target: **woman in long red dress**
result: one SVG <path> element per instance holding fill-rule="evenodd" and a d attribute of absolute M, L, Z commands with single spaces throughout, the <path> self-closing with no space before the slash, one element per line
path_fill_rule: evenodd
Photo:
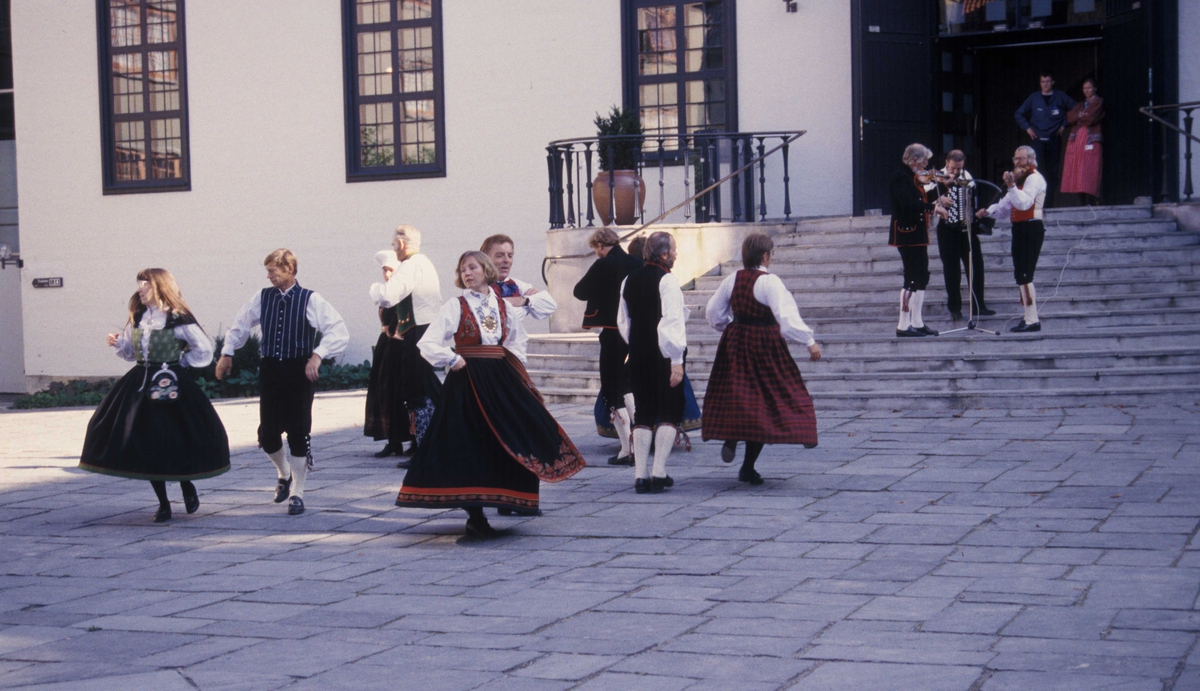
<path fill-rule="evenodd" d="M 710 327 L 723 332 L 705 396 L 702 421 L 702 438 L 725 440 L 721 458 L 728 463 L 734 459 L 738 441 L 747 442 L 739 480 L 756 486 L 764 482 L 753 466 L 765 444 L 801 444 L 810 449 L 818 443 L 814 406 L 799 370 L 788 349 L 787 340 L 807 345 L 812 362 L 823 356 L 811 330 L 801 318 L 793 297 L 779 278 L 769 272 L 774 241 L 766 234 L 752 234 L 744 240 L 742 250 L 744 269 L 725 279 L 707 305 L 706 314 Z"/>
<path fill-rule="evenodd" d="M 1103 99 L 1097 95 L 1096 83 L 1088 78 L 1083 85 L 1084 99 L 1068 112 L 1067 121 L 1072 127 L 1066 152 L 1061 187 L 1062 193 L 1080 193 L 1085 203 L 1092 205 L 1098 204 L 1100 194 L 1102 170 L 1102 134 L 1100 122 L 1104 116 Z"/>

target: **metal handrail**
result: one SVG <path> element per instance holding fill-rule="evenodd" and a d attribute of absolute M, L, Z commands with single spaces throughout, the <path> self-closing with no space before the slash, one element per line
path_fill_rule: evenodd
<path fill-rule="evenodd" d="M 678 210 L 700 198 L 734 177 L 751 168 L 805 134 L 805 129 L 797 132 L 763 133 L 763 136 L 785 136 L 783 142 L 762 154 L 752 159 L 740 168 L 731 172 L 722 178 L 651 220 L 619 237 L 619 243 L 642 232 L 647 228 L 659 222 Z M 546 273 L 546 264 L 552 260 L 569 259 L 578 259 L 593 256 L 593 251 L 582 254 L 545 256 L 541 266 L 541 274 L 544 283 L 548 284 Z M 551 143 L 551 146 L 565 143 L 591 141 L 596 137 L 573 140 L 561 140 Z"/>
<path fill-rule="evenodd" d="M 1192 134 L 1192 127 L 1194 120 L 1192 113 L 1193 109 L 1200 108 L 1200 101 L 1183 103 L 1167 104 L 1139 108 L 1139 112 L 1168 128 L 1185 137 L 1185 182 L 1183 191 L 1186 201 L 1190 201 L 1193 194 L 1192 167 L 1192 140 L 1200 143 L 1200 139 Z M 1180 111 L 1184 112 L 1184 129 L 1157 115 L 1155 111 Z"/>

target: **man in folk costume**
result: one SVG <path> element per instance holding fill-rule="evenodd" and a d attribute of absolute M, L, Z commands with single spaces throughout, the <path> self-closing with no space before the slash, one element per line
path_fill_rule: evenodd
<path fill-rule="evenodd" d="M 746 451 L 738 479 L 755 486 L 764 482 L 753 466 L 765 444 L 800 444 L 813 449 L 818 442 L 814 406 L 787 344 L 787 340 L 805 345 L 813 362 L 823 355 L 813 333 L 800 316 L 794 298 L 779 278 L 769 272 L 774 243 L 768 234 L 749 234 L 742 244 L 743 269 L 725 279 L 707 304 L 706 316 L 710 326 L 722 334 L 704 402 L 702 438 L 725 440 L 721 458 L 728 463 L 734 459 L 738 441 L 746 441 Z"/>
<path fill-rule="evenodd" d="M 303 494 L 306 476 L 312 465 L 310 440 L 314 387 L 322 360 L 340 355 L 348 345 L 349 334 L 341 316 L 320 294 L 300 286 L 296 280 L 298 261 L 290 250 L 282 248 L 269 253 L 264 262 L 271 287 L 262 289 L 241 308 L 225 337 L 221 357 L 216 366 L 215 375 L 221 380 L 231 371 L 233 353 L 246 342 L 253 326 L 261 326 L 260 359 L 260 409 L 259 444 L 277 469 L 278 480 L 274 499 L 275 503 L 289 502 L 288 513 L 295 516 L 304 512 Z M 289 455 L 284 455 L 283 436 L 286 432 Z M 320 332 L 320 345 L 315 345 Z"/>
<path fill-rule="evenodd" d="M 548 291 L 539 291 L 531 284 L 511 276 L 510 273 L 514 257 L 514 242 L 509 236 L 500 234 L 490 236 L 483 241 L 480 251 L 487 255 L 497 270 L 499 278 L 492 286 L 495 293 L 506 301 L 518 318 L 531 317 L 538 320 L 546 320 L 557 310 L 557 303 Z M 524 363 L 526 362 L 525 343 L 512 345 L 519 349 L 513 352 Z"/>
<path fill-rule="evenodd" d="M 402 343 L 402 388 L 404 401 L 409 413 L 412 432 L 418 446 L 422 443 L 427 427 L 441 396 L 441 385 L 431 366 L 421 355 L 416 345 L 442 306 L 439 277 L 431 261 L 421 252 L 421 232 L 411 225 L 398 225 L 394 233 L 393 248 L 402 264 L 382 287 L 382 304 L 396 308 L 397 314 L 396 332 Z M 407 468 L 410 463 L 406 460 L 400 460 L 396 467 Z"/>
<path fill-rule="evenodd" d="M 676 244 L 671 234 L 659 231 L 650 235 L 646 242 L 644 266 L 630 273 L 622 283 L 617 319 L 619 333 L 629 346 L 629 379 L 635 404 L 633 436 L 633 450 L 635 465 L 635 491 L 639 493 L 659 493 L 674 484 L 666 472 L 666 464 L 684 415 L 685 405 L 683 382 L 686 353 L 686 323 L 691 311 L 686 307 L 678 279 L 671 272 L 677 256 Z M 656 448 L 652 468 L 649 462 L 651 442 Z"/>
<path fill-rule="evenodd" d="M 1008 214 L 1012 223 L 1012 241 L 1011 246 L 1014 274 L 1024 312 L 1023 320 L 1009 331 L 1020 333 L 1041 331 L 1041 327 L 1036 304 L 1036 295 L 1033 280 L 1045 233 L 1043 221 L 1043 210 L 1047 188 L 1047 181 L 1037 170 L 1038 160 L 1032 147 L 1022 146 L 1015 151 L 1013 159 L 1014 171 L 1006 171 L 1003 177 L 1008 192 L 995 204 L 976 213 L 977 217 L 990 216 L 994 218 L 1000 218 Z"/>
<path fill-rule="evenodd" d="M 982 316 L 995 316 L 995 311 L 987 308 L 984 293 L 985 271 L 982 249 L 973 218 L 965 219 L 959 217 L 960 209 L 966 208 L 963 197 L 969 197 L 971 208 L 977 208 L 978 189 L 971 175 L 965 168 L 965 154 L 959 150 L 952 150 L 947 155 L 938 184 L 938 189 L 948 216 L 937 221 L 937 240 L 947 294 L 947 307 L 953 319 L 962 319 L 962 300 L 960 284 L 962 273 L 961 267 L 966 267 L 971 277 L 969 282 L 968 291 L 974 307 L 972 314 Z M 956 183 L 960 180 L 966 181 L 966 188 Z M 971 257 L 968 267 L 968 253 Z"/>
<path fill-rule="evenodd" d="M 889 245 L 897 248 L 903 264 L 904 282 L 900 297 L 900 315 L 896 333 L 897 337 L 937 336 L 938 332 L 924 324 L 922 313 L 926 287 L 930 276 L 928 265 L 929 225 L 934 214 L 943 219 L 947 217 L 946 208 L 937 203 L 936 190 L 928 163 L 933 153 L 922 144 L 914 143 L 906 148 L 903 157 L 903 166 L 894 173 L 890 185 L 892 213 L 889 235 Z"/>
<path fill-rule="evenodd" d="M 413 441 L 410 422 L 402 391 L 402 342 L 396 336 L 397 312 L 394 307 L 384 306 L 383 283 L 373 283 L 370 289 L 371 300 L 377 305 L 382 330 L 373 349 L 372 365 L 366 398 L 364 434 L 376 440 L 387 439 L 386 447 L 373 455 L 379 459 L 394 455 L 412 455 L 413 445 L 406 451 L 403 443 Z M 388 249 L 376 253 L 375 260 L 380 265 L 385 283 L 400 265 L 394 250 Z"/>
<path fill-rule="evenodd" d="M 608 409 L 620 443 L 619 453 L 608 460 L 609 465 L 633 465 L 631 450 L 631 423 L 635 406 L 630 387 L 627 360 L 629 349 L 618 330 L 617 316 L 621 293 L 621 284 L 631 272 L 644 266 L 641 258 L 626 253 L 621 247 L 618 235 L 610 228 L 599 228 L 592 235 L 588 243 L 598 257 L 574 288 L 573 294 L 576 299 L 587 302 L 582 325 L 586 329 L 599 329 L 600 354 L 599 359 L 600 395 Z"/>

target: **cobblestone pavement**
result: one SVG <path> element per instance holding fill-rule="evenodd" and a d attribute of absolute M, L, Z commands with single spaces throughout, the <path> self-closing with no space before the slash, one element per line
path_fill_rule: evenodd
<path fill-rule="evenodd" d="M 362 395 L 332 394 L 317 398 L 315 446 L 319 470 L 309 477 L 306 515 L 291 517 L 270 499 L 275 473 L 253 445 L 257 403 L 238 400 L 217 405 L 237 449 L 232 472 L 199 484 L 202 506 L 196 515 L 183 514 L 178 485 L 170 485 L 177 518 L 165 526 L 150 523 L 156 503 L 148 483 L 99 476 L 75 470 L 88 409 L 0 414 L 0 686 L 46 689 L 365 689 L 678 690 L 731 689 L 993 691 L 1200 689 L 1199 546 L 1192 543 L 1200 520 L 1200 407 L 970 410 L 960 415 L 880 413 L 822 415 L 820 448 L 768 447 L 758 465 L 768 482 L 758 488 L 740 484 L 712 442 L 672 455 L 673 490 L 660 495 L 634 495 L 631 470 L 604 465 L 615 445 L 597 437 L 585 407 L 556 405 L 554 412 L 594 465 L 569 481 L 543 487 L 544 518 L 492 518 L 508 535 L 488 543 L 458 544 L 465 514 L 394 508 L 402 471 L 370 455 L 380 445 L 361 437 Z"/>

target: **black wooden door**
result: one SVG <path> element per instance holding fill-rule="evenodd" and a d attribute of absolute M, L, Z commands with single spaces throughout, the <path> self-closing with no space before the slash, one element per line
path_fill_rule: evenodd
<path fill-rule="evenodd" d="M 889 180 L 895 169 L 900 166 L 904 147 L 917 141 L 935 148 L 932 138 L 932 36 L 935 29 L 934 15 L 935 3 L 928 0 L 857 0 L 855 23 L 856 63 L 855 98 L 858 133 L 855 155 L 855 213 L 878 208 L 885 214 L 890 213 Z"/>
<path fill-rule="evenodd" d="M 1137 110 L 1152 103 L 1151 42 L 1150 1 L 1109 0 L 1107 17 L 1103 30 L 1100 84 L 1105 106 L 1103 162 L 1104 200 L 1111 204 L 1131 203 L 1137 196 L 1149 196 L 1153 194 L 1154 147 L 1152 122 Z"/>

